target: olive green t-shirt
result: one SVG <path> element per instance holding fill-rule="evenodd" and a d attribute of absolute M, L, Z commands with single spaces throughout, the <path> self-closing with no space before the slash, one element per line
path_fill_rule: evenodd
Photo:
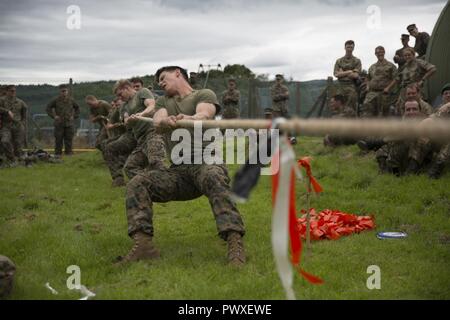
<path fill-rule="evenodd" d="M 150 90 L 143 88 L 137 92 L 133 97 L 124 104 L 123 109 L 129 116 L 144 111 L 146 108 L 144 101 L 147 99 L 154 99 L 154 97 Z M 147 133 L 148 131 L 153 129 L 153 125 L 151 123 L 142 121 L 135 121 L 133 122 L 129 122 L 129 126 L 132 128 L 135 138 L 138 139 Z"/>
<path fill-rule="evenodd" d="M 94 117 L 98 116 L 102 116 L 107 117 L 112 107 L 111 106 L 109 103 L 103 100 L 99 100 L 98 102 L 98 106 L 96 107 L 90 107 L 90 115 L 92 115 Z M 106 121 L 104 120 L 100 119 L 94 122 L 101 123 Z"/>
<path fill-rule="evenodd" d="M 215 105 L 217 115 L 220 111 L 220 106 L 216 94 L 210 89 L 193 90 L 192 93 L 182 98 L 178 96 L 170 97 L 165 96 L 161 97 L 157 100 L 155 110 L 166 109 L 169 116 L 175 116 L 179 114 L 191 115 L 195 115 L 197 105 L 201 103 L 207 103 Z M 189 129 L 191 137 L 191 157 L 197 154 L 201 154 L 206 146 L 211 144 L 211 141 L 203 141 L 200 143 L 194 143 L 194 129 Z M 173 147 L 179 143 L 183 143 L 184 141 L 171 141 L 172 132 L 170 132 L 165 135 L 166 145 L 168 150 L 168 154 L 171 154 Z"/>

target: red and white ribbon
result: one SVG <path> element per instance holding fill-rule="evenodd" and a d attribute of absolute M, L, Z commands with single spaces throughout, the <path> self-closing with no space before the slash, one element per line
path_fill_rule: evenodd
<path fill-rule="evenodd" d="M 300 262 L 302 245 L 297 222 L 295 198 L 295 178 L 299 171 L 295 158 L 295 154 L 286 136 L 280 138 L 279 147 L 272 160 L 272 163 L 279 161 L 279 165 L 273 166 L 279 168 L 278 172 L 272 175 L 272 194 L 273 206 L 272 229 L 272 248 L 278 273 L 285 291 L 287 299 L 292 300 L 296 299 L 294 291 L 292 287 L 293 283 L 293 265 L 297 268 L 299 273 L 307 280 L 314 284 L 324 283 L 321 279 L 306 272 L 300 268 Z M 289 257 L 289 244 L 293 254 Z"/>

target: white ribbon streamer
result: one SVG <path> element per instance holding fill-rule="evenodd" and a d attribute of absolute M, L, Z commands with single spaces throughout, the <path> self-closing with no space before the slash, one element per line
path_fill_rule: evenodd
<path fill-rule="evenodd" d="M 278 189 L 275 198 L 275 203 L 273 208 L 272 227 L 272 248 L 278 273 L 280 278 L 288 300 L 295 300 L 296 298 L 292 287 L 293 283 L 293 270 L 289 256 L 289 205 L 291 172 L 295 165 L 295 154 L 286 137 L 281 137 L 279 147 L 280 153 L 279 166 L 280 170 L 279 175 Z"/>

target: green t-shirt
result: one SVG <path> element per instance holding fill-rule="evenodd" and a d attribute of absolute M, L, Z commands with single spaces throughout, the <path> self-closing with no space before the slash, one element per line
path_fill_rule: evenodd
<path fill-rule="evenodd" d="M 111 106 L 109 103 L 103 100 L 99 100 L 98 102 L 98 106 L 96 107 L 90 107 L 90 115 L 94 117 L 100 116 L 107 117 L 112 107 Z M 102 123 L 105 123 L 107 121 L 104 119 L 99 119 L 95 122 L 100 124 Z"/>
<path fill-rule="evenodd" d="M 147 99 L 154 99 L 154 97 L 150 90 L 143 88 L 137 92 L 131 99 L 124 104 L 123 108 L 129 116 L 144 111 L 146 108 L 144 101 Z M 129 122 L 129 126 L 132 128 L 135 138 L 138 139 L 144 135 L 149 131 L 153 129 L 153 125 L 149 122 L 137 121 Z"/>
<path fill-rule="evenodd" d="M 209 103 L 216 106 L 216 114 L 218 114 L 220 110 L 220 106 L 216 94 L 210 89 L 193 90 L 192 93 L 183 98 L 178 96 L 170 97 L 165 96 L 161 97 L 157 100 L 155 110 L 166 109 L 169 116 L 175 116 L 179 114 L 191 115 L 195 115 L 197 105 L 201 103 Z M 190 146 L 191 156 L 202 153 L 204 148 L 212 142 L 210 141 L 202 141 L 201 145 L 200 143 L 195 144 L 194 141 L 193 129 L 189 129 L 191 137 L 191 148 Z M 166 145 L 170 154 L 175 145 L 186 141 L 171 141 L 172 132 L 170 132 L 165 135 Z"/>

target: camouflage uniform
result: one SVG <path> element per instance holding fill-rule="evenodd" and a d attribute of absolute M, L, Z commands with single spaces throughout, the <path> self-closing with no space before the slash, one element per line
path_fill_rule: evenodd
<path fill-rule="evenodd" d="M 5 298 L 11 293 L 13 286 L 14 277 L 16 269 L 16 268 L 14 264 L 10 259 L 5 256 L 0 255 L 0 300 L 1 298 Z"/>
<path fill-rule="evenodd" d="M 72 144 L 75 131 L 74 120 L 79 117 L 80 109 L 78 105 L 73 98 L 68 97 L 66 98 L 59 96 L 51 101 L 47 106 L 46 110 L 48 115 L 55 120 L 54 123 L 55 147 L 55 155 L 61 155 L 62 153 L 63 144 L 65 145 L 65 154 L 72 154 Z M 58 120 L 55 119 L 55 116 L 59 116 Z"/>
<path fill-rule="evenodd" d="M 344 96 L 347 102 L 346 106 L 354 110 L 356 115 L 357 109 L 357 101 L 358 97 L 356 85 L 354 80 L 349 77 L 343 77 L 337 80 L 339 85 L 336 94 L 340 94 Z M 360 74 L 362 69 L 360 59 L 353 56 L 349 58 L 344 56 L 338 59 L 335 64 L 334 69 L 334 76 L 336 76 L 339 71 L 347 71 L 351 70 Z"/>
<path fill-rule="evenodd" d="M 132 152 L 126 161 L 124 169 L 127 176 L 131 179 L 140 172 L 146 168 L 152 169 L 156 169 L 164 167 L 163 162 L 165 158 L 165 149 L 163 137 L 155 132 L 153 125 L 147 122 L 140 121 L 136 121 L 129 124 L 133 131 L 134 138 L 137 142 L 137 146 Z M 135 114 L 143 111 L 147 108 L 144 103 L 145 99 L 154 99 L 153 94 L 148 89 L 144 88 L 137 92 L 130 100 L 125 103 L 124 108 L 129 115 Z"/>
<path fill-rule="evenodd" d="M 407 46 L 409 47 L 404 47 L 400 49 L 398 49 L 395 53 L 396 56 L 400 56 L 399 57 L 398 59 L 394 59 L 395 61 L 398 65 L 398 71 L 400 72 L 404 66 L 406 62 L 405 58 L 404 57 L 404 50 L 411 47 Z"/>
<path fill-rule="evenodd" d="M 398 174 L 406 173 L 405 172 L 412 159 L 421 167 L 423 165 L 425 158 L 429 155 L 429 151 L 423 145 L 422 139 L 406 140 L 395 140 L 388 137 L 383 140 L 387 143 L 376 151 L 376 158 L 382 170 L 384 168 L 391 172 Z M 428 117 L 423 112 L 422 115 L 416 118 L 418 120 Z"/>
<path fill-rule="evenodd" d="M 372 117 L 381 116 L 385 117 L 389 115 L 389 108 L 392 102 L 390 95 L 384 94 L 383 90 L 389 85 L 396 76 L 397 69 L 394 64 L 384 59 L 382 62 L 379 61 L 371 66 L 368 71 L 369 91 L 366 96 L 363 106 L 361 117 Z"/>
<path fill-rule="evenodd" d="M 428 150 L 436 152 L 436 156 L 435 161 L 442 163 L 450 163 L 450 143 L 435 143 L 426 138 L 422 138 L 418 140 L 420 144 L 424 150 Z M 440 106 L 437 111 L 430 116 L 430 118 L 435 119 L 446 119 L 450 118 L 450 103 L 448 103 Z"/>
<path fill-rule="evenodd" d="M 430 39 L 430 35 L 428 33 L 424 32 L 419 32 L 416 38 L 415 43 L 414 49 L 417 54 L 418 54 L 418 58 L 416 59 L 425 59 L 425 57 L 428 45 Z"/>
<path fill-rule="evenodd" d="M 351 145 L 356 143 L 356 140 L 354 138 L 350 138 L 346 137 L 330 135 L 326 135 L 324 141 L 325 145 L 337 146 L 342 145 Z M 342 106 L 344 107 L 340 110 L 332 110 L 332 113 L 331 118 L 334 119 L 339 119 L 352 118 L 356 116 L 355 112 L 351 107 L 347 106 Z"/>
<path fill-rule="evenodd" d="M 222 102 L 224 109 L 222 114 L 224 119 L 228 119 L 239 118 L 240 113 L 239 104 L 240 98 L 240 94 L 239 90 L 235 89 L 232 90 L 228 89 L 229 90 L 225 90 L 222 94 Z"/>
<path fill-rule="evenodd" d="M 107 121 L 107 117 L 111 109 L 111 105 L 107 102 L 103 100 L 98 100 L 98 107 L 90 107 L 90 117 L 99 117 L 93 122 L 99 124 L 99 132 L 96 139 L 95 147 L 103 152 L 103 146 L 105 141 L 109 138 L 108 133 L 105 127 Z"/>
<path fill-rule="evenodd" d="M 15 162 L 14 148 L 13 148 L 11 132 L 10 128 L 6 124 L 9 118 L 9 116 L 8 112 L 4 109 L 0 108 L 0 155 L 4 154 L 7 159 L 11 162 Z"/>
<path fill-rule="evenodd" d="M 137 143 L 135 139 L 131 128 L 126 129 L 124 124 L 122 127 L 119 127 L 110 131 L 112 137 L 107 140 L 103 149 L 104 158 L 110 171 L 111 176 L 113 180 L 119 179 L 123 179 L 123 173 L 122 171 L 125 165 L 127 159 L 131 153 L 136 147 Z M 124 115 L 125 113 L 124 106 L 122 106 L 110 114 L 110 123 L 115 124 L 124 122 Z"/>
<path fill-rule="evenodd" d="M 403 69 L 398 71 L 396 78 L 397 82 L 399 83 L 401 88 L 399 97 L 396 104 L 397 110 L 397 114 L 403 115 L 402 107 L 406 100 L 406 90 L 407 86 L 411 84 L 420 82 L 424 75 L 435 66 L 423 60 L 415 59 L 410 62 L 404 65 Z M 423 91 L 422 94 L 423 97 Z"/>
<path fill-rule="evenodd" d="M 288 87 L 283 84 L 276 83 L 271 87 L 272 109 L 272 118 L 282 117 L 289 118 L 288 104 L 289 96 L 289 91 Z"/>
<path fill-rule="evenodd" d="M 5 145 L 9 147 L 8 145 L 12 145 L 13 150 L 15 157 L 21 157 L 23 154 L 23 148 L 25 140 L 26 114 L 27 116 L 27 106 L 24 101 L 18 98 L 14 97 L 3 97 L 0 101 L 0 109 L 2 109 L 4 115 L 3 120 L 3 126 L 5 131 L 9 130 L 10 132 L 10 138 L 6 132 L 2 140 L 11 139 L 10 143 L 4 141 Z M 14 115 L 12 119 L 8 116 L 8 111 L 11 111 Z"/>
<path fill-rule="evenodd" d="M 184 201 L 194 199 L 204 195 L 208 197 L 216 222 L 217 229 L 220 236 L 225 240 L 229 231 L 235 231 L 243 235 L 245 231 L 242 219 L 234 203 L 230 198 L 229 179 L 226 167 L 221 165 L 195 164 L 174 164 L 169 168 L 149 171 L 136 176 L 127 184 L 126 201 L 126 207 L 128 222 L 128 232 L 130 236 L 138 232 L 144 232 L 153 236 L 153 211 L 152 206 L 153 202 Z M 188 115 L 195 115 L 195 108 L 200 103 L 210 103 L 215 105 L 220 109 L 216 96 L 210 89 L 196 91 L 184 98 L 174 97 L 163 97 L 157 100 L 156 109 L 166 109 L 169 115 L 176 115 L 182 113 Z M 191 149 L 191 155 L 201 150 L 207 145 L 203 144 L 200 150 Z M 175 145 L 172 141 L 167 144 L 169 150 Z M 165 135 L 169 142 L 171 132 Z M 190 141 L 195 146 L 194 141 Z"/>

